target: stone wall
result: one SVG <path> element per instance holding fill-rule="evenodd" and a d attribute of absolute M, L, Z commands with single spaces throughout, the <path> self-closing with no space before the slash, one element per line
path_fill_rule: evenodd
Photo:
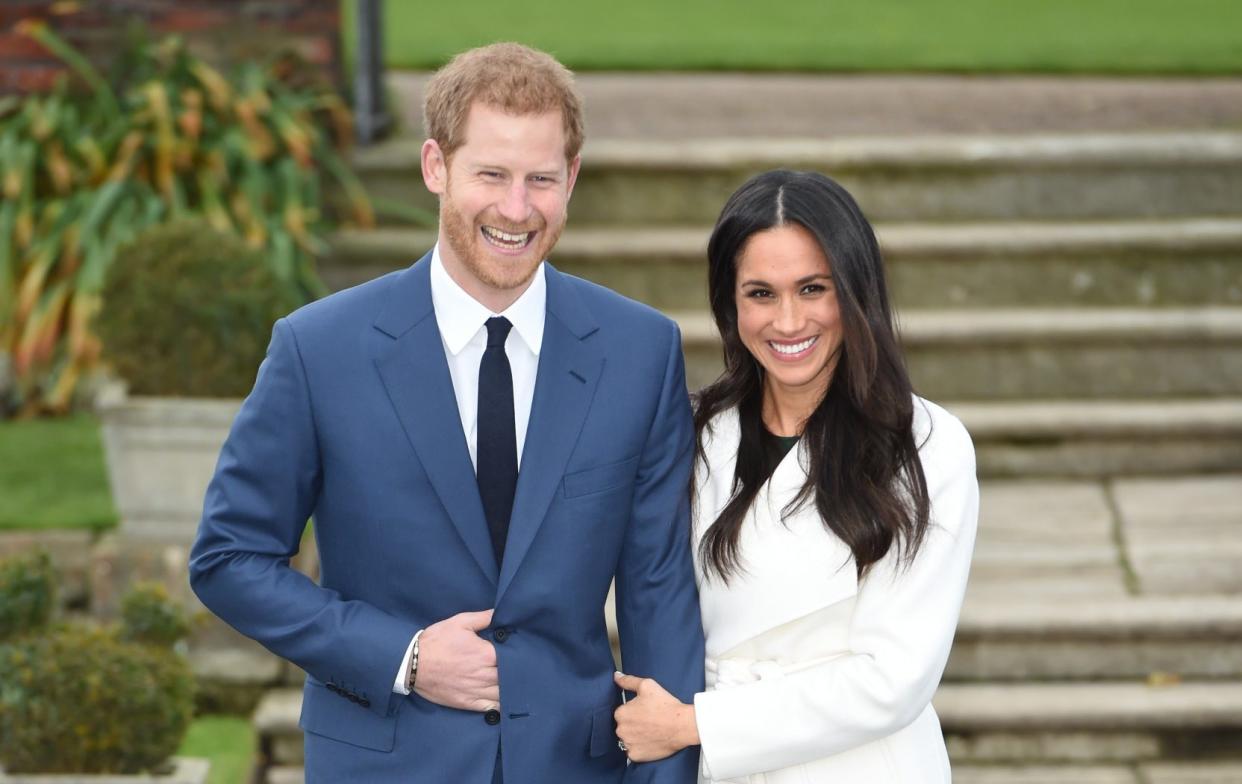
<path fill-rule="evenodd" d="M 51 87 L 62 68 L 56 57 L 14 29 L 22 19 L 43 19 L 97 63 L 105 65 L 122 49 L 127 32 L 144 26 L 154 35 L 173 33 L 184 35 L 196 53 L 218 64 L 263 59 L 282 49 L 291 49 L 327 71 L 338 85 L 343 85 L 339 0 L 244 0 L 229 2 L 214 0 L 93 0 L 86 2 L 3 0 L 0 4 L 0 94 L 44 91 Z"/>

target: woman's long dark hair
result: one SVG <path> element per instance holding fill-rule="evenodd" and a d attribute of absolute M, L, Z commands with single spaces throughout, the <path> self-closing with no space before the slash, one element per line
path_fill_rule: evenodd
<path fill-rule="evenodd" d="M 871 226 L 850 194 L 836 182 L 818 173 L 777 170 L 752 177 L 729 198 L 714 228 L 708 244 L 710 304 L 723 344 L 725 370 L 719 378 L 696 396 L 695 421 L 699 460 L 706 461 L 704 437 L 714 416 L 734 406 L 739 410 L 740 437 L 731 499 L 707 531 L 700 545 L 706 572 L 724 580 L 744 569 L 739 546 L 740 531 L 756 496 L 768 477 L 762 439 L 763 371 L 739 338 L 736 299 L 737 260 L 749 239 L 758 232 L 789 225 L 800 225 L 814 237 L 830 262 L 844 338 L 826 394 L 806 422 L 801 438 L 810 463 L 805 485 L 781 513 L 786 517 L 812 499 L 826 527 L 852 550 L 859 579 L 894 546 L 906 563 L 916 555 L 929 523 L 929 496 L 912 429 L 913 391 L 898 347 L 879 248 Z"/>

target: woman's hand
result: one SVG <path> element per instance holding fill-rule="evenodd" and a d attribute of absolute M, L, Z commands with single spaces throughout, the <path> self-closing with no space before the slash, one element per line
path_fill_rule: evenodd
<path fill-rule="evenodd" d="M 693 705 L 683 703 L 669 693 L 655 680 L 616 673 L 614 680 L 624 690 L 634 692 L 637 696 L 616 709 L 617 735 L 632 762 L 646 762 L 664 758 L 688 746 L 700 744 Z"/>

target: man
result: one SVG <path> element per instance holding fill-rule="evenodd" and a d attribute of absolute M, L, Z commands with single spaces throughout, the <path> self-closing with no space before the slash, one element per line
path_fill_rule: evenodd
<path fill-rule="evenodd" d="M 695 781 L 696 752 L 629 767 L 614 733 L 613 710 L 619 702 L 602 608 L 614 572 L 622 655 L 627 671 L 656 678 L 684 701 L 703 688 L 703 642 L 689 548 L 687 491 L 693 440 L 678 330 L 658 313 L 544 264 L 561 231 L 580 162 L 583 117 L 570 73 L 548 55 L 514 44 L 498 44 L 459 55 L 428 83 L 422 169 L 427 187 L 441 199 L 438 245 L 415 265 L 314 303 L 277 322 L 267 358 L 223 448 L 191 559 L 191 584 L 204 603 L 226 621 L 308 672 L 302 713 L 308 782 L 557 783 Z M 288 567 L 311 515 L 322 562 L 319 586 Z"/>

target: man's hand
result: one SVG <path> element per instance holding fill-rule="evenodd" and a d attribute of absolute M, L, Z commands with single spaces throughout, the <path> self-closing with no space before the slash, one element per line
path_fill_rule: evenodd
<path fill-rule="evenodd" d="M 491 624 L 493 609 L 476 612 L 463 612 L 427 627 L 420 638 L 418 664 L 414 691 L 428 701 L 448 707 L 481 712 L 498 707 L 500 700 L 496 652 L 492 643 L 477 634 Z"/>
<path fill-rule="evenodd" d="M 683 703 L 669 693 L 655 680 L 617 673 L 614 680 L 621 689 L 634 692 L 638 695 L 615 710 L 614 715 L 617 725 L 617 734 L 629 759 L 633 762 L 644 762 L 662 759 L 688 746 L 700 744 L 693 705 Z"/>

